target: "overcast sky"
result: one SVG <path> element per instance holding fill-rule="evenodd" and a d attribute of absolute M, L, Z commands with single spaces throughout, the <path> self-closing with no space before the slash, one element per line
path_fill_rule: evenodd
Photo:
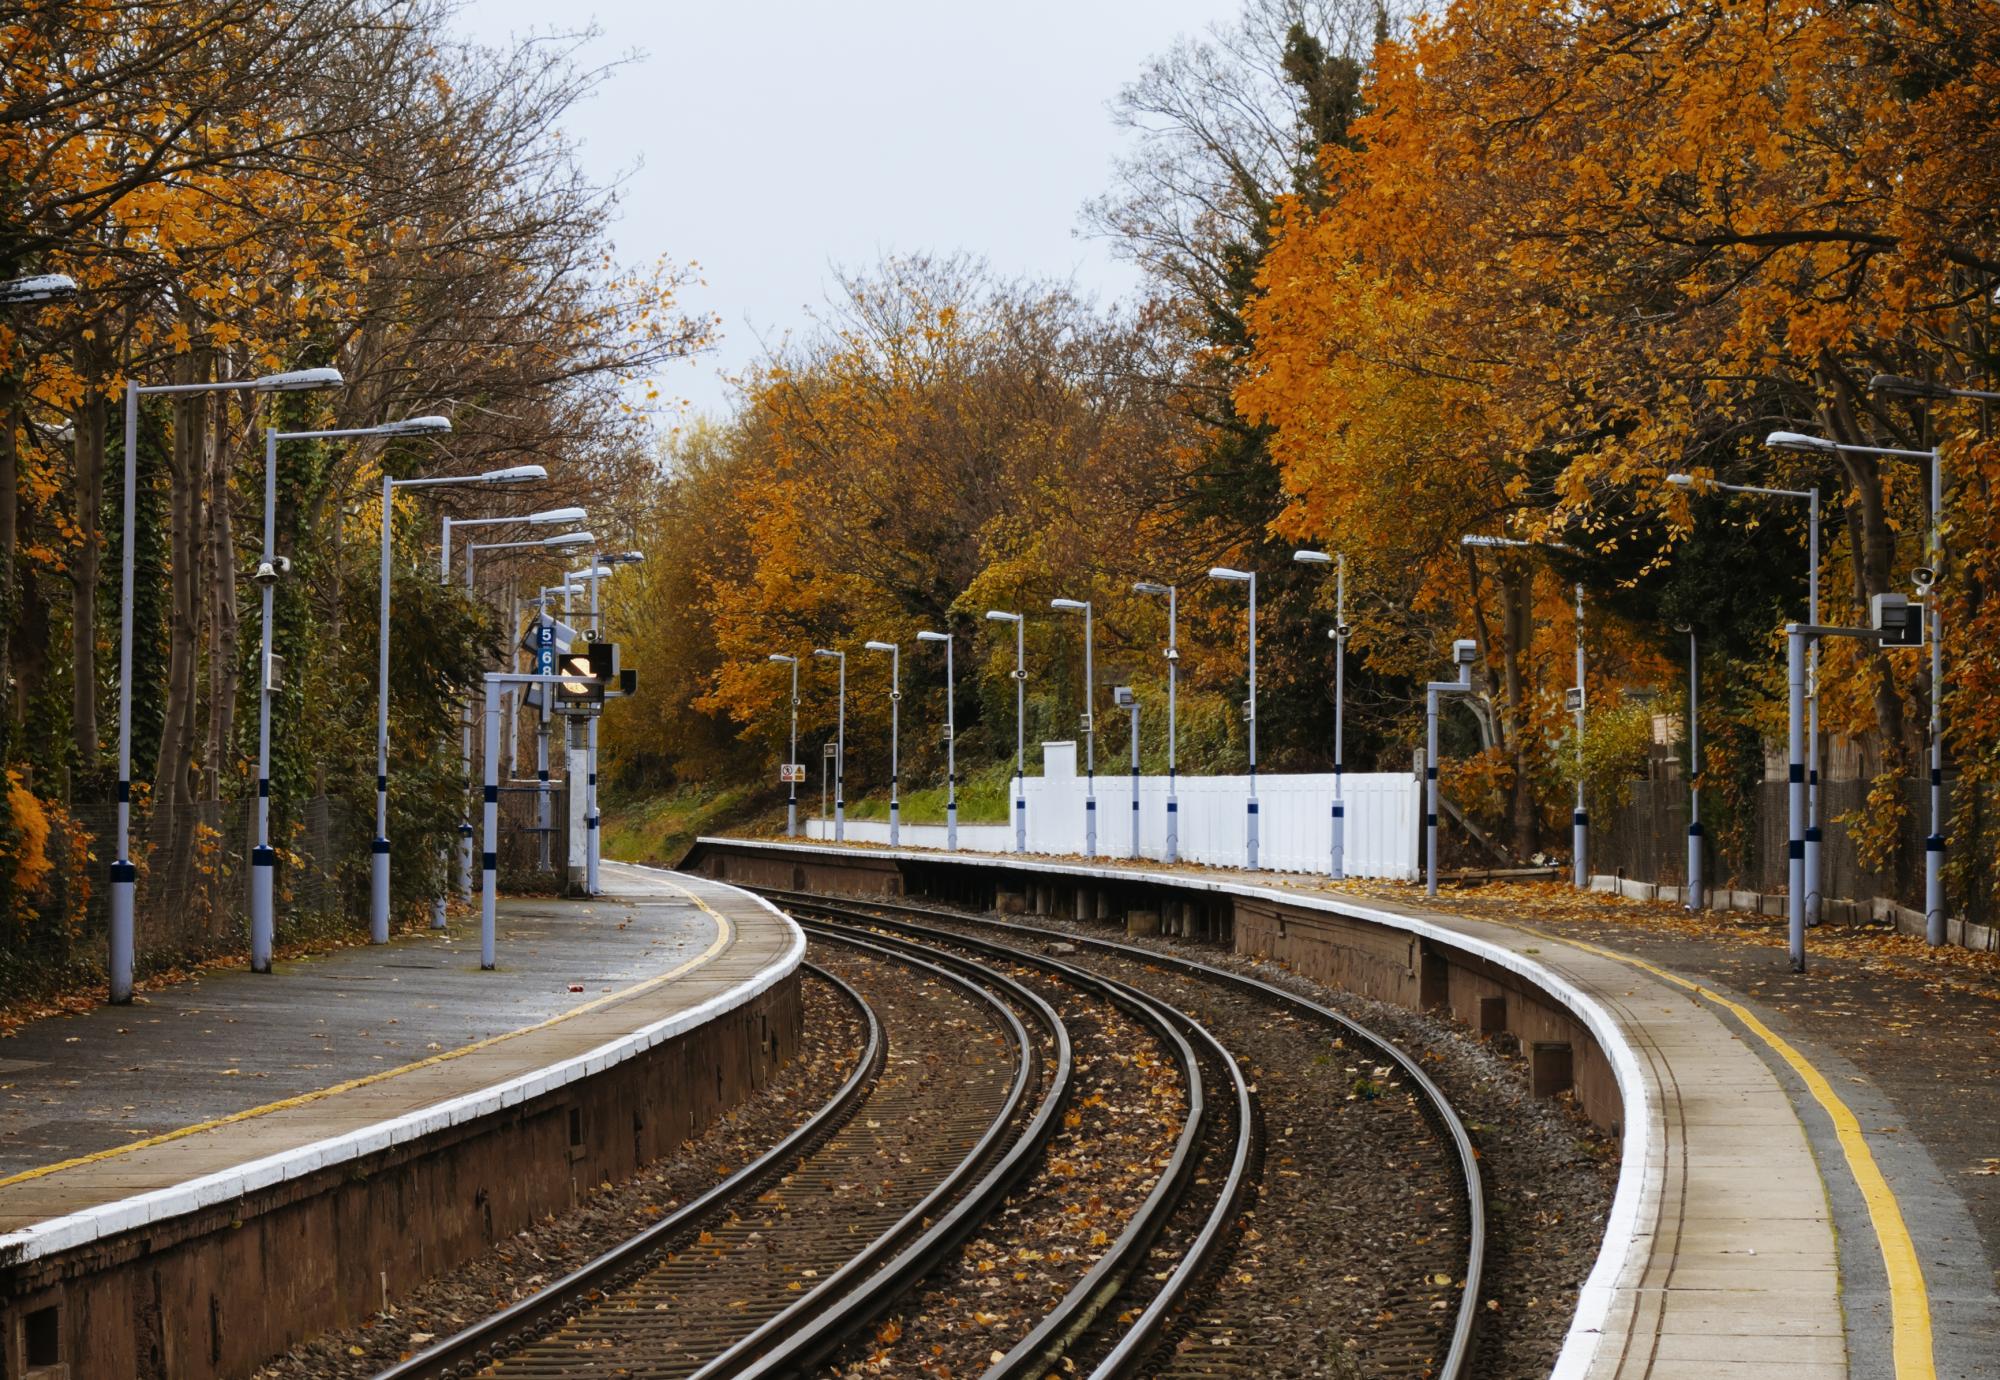
<path fill-rule="evenodd" d="M 1002 5 L 932 0 L 761 0 L 570 0 L 471 0 L 458 20 L 467 37 L 495 43 L 551 27 L 602 29 L 584 60 L 603 62 L 639 51 L 570 121 L 588 171 L 602 180 L 630 172 L 615 237 L 621 260 L 646 263 L 661 253 L 700 265 L 706 284 L 687 304 L 721 316 L 721 339 L 713 354 L 660 378 L 662 393 L 718 413 L 730 404 L 723 376 L 738 370 L 823 302 L 832 265 L 864 267 L 888 252 L 972 251 L 1002 274 L 1068 279 L 1105 301 L 1130 291 L 1137 277 L 1103 242 L 1078 235 L 1080 206 L 1105 188 L 1122 139 L 1108 104 L 1151 54 L 1236 12 L 1236 0 L 1018 0 Z"/>

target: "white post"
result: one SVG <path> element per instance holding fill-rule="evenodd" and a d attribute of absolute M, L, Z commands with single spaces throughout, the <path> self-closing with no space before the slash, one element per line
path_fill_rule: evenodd
<path fill-rule="evenodd" d="M 892 710 L 892 793 L 890 807 L 890 843 L 893 848 L 900 844 L 900 765 L 899 742 L 900 684 L 900 647 L 895 645 L 892 649 L 892 690 L 890 695 Z"/>
<path fill-rule="evenodd" d="M 791 676 L 790 721 L 790 752 L 787 775 L 794 775 L 798 760 L 798 713 L 799 705 L 798 682 L 798 661 L 796 657 L 790 657 Z M 788 783 L 788 836 L 794 837 L 798 835 L 797 797 L 797 780 Z"/>
<path fill-rule="evenodd" d="M 481 969 L 495 969 L 495 938 L 497 891 L 498 783 L 499 684 L 490 674 L 486 680 L 483 744 L 484 748 L 484 783 L 482 816 Z M 544 685 L 545 696 L 550 688 Z"/>
<path fill-rule="evenodd" d="M 1586 666 L 1583 627 L 1583 586 L 1578 582 L 1574 587 L 1575 609 L 1575 670 L 1578 704 L 1575 714 L 1577 783 L 1573 820 L 1573 886 L 1579 890 L 1587 889 L 1589 883 L 1588 862 L 1588 822 L 1585 799 Z"/>
<path fill-rule="evenodd" d="M 1085 856 L 1091 859 L 1097 857 L 1097 804 L 1094 791 L 1094 757 L 1095 735 L 1094 702 L 1094 629 L 1092 604 L 1086 600 L 1083 608 L 1086 630 L 1084 700 L 1084 721 L 1086 729 L 1086 823 Z"/>
<path fill-rule="evenodd" d="M 382 482 L 381 544 L 379 582 L 376 832 L 371 844 L 371 943 L 386 944 L 389 938 L 390 846 L 388 835 L 388 699 L 393 491 L 394 480 L 385 472 Z"/>
<path fill-rule="evenodd" d="M 1804 863 L 1807 925 L 1814 926 L 1820 922 L 1820 640 L 1813 638 L 1806 645 L 1806 839 L 1806 859 Z M 1806 527 L 1806 557 L 1813 564 L 1806 585 L 1806 621 L 1817 626 L 1820 621 L 1820 488 L 1815 483 L 1811 491 L 1812 516 Z"/>
<path fill-rule="evenodd" d="M 1337 607 L 1335 632 L 1336 652 L 1336 712 L 1334 758 L 1334 790 L 1331 811 L 1331 879 L 1344 880 L 1344 837 L 1345 827 L 1344 794 L 1344 668 L 1345 646 L 1348 631 L 1344 612 L 1345 556 L 1341 553 L 1337 558 Z"/>
<path fill-rule="evenodd" d="M 845 693 L 845 653 L 838 653 L 838 695 L 835 776 L 835 842 L 844 842 L 844 715 Z"/>
<path fill-rule="evenodd" d="M 274 579 L 260 579 L 261 629 L 257 790 L 255 805 L 256 841 L 252 854 L 251 921 L 251 971 L 271 972 L 275 932 L 274 898 L 275 850 L 270 846 L 269 819 L 271 727 L 271 673 L 274 644 L 272 624 L 274 605 Z M 266 426 L 262 560 L 267 565 L 274 563 L 276 472 L 278 449 L 276 429 Z"/>
<path fill-rule="evenodd" d="M 1178 852 L 1177 743 L 1176 701 L 1178 652 L 1177 647 L 1177 586 L 1169 586 L 1168 709 L 1167 739 L 1168 757 L 1168 785 L 1166 813 L 1165 863 L 1176 863 Z"/>
<path fill-rule="evenodd" d="M 955 749 L 955 694 L 952 638 L 947 632 L 945 643 L 947 666 L 947 756 L 948 760 L 947 845 L 949 851 L 957 851 L 957 823 Z"/>
<path fill-rule="evenodd" d="M 1932 550 L 1933 584 L 1927 598 L 1930 606 L 1930 731 L 1929 794 L 1930 829 L 1925 841 L 1926 944 L 1934 947 L 1946 944 L 1948 931 L 1943 876 L 1945 857 L 1944 812 L 1942 781 L 1942 705 L 1943 639 L 1942 600 L 1937 585 L 1944 575 L 1941 526 L 1942 474 L 1939 452 L 1931 450 L 1930 543 Z"/>
<path fill-rule="evenodd" d="M 1689 779 L 1691 818 L 1687 836 L 1687 862 L 1684 907 L 1691 911 L 1705 909 L 1705 891 L 1703 882 L 1704 850 L 1704 834 L 1700 816 L 1700 797 L 1698 781 L 1701 770 L 1698 721 L 1699 703 L 1699 667 L 1697 634 L 1691 626 L 1688 637 L 1689 657 L 1689 706 L 1688 713 Z"/>
<path fill-rule="evenodd" d="M 1426 808 L 1425 818 L 1426 896 L 1435 897 L 1438 893 L 1438 692 L 1434 684 L 1426 690 L 1426 733 L 1425 772 Z"/>
<path fill-rule="evenodd" d="M 1130 708 L 1131 722 L 1130 735 L 1131 813 L 1131 838 L 1130 857 L 1136 860 L 1141 857 L 1140 802 L 1141 773 L 1140 768 L 1140 703 L 1134 695 Z"/>
<path fill-rule="evenodd" d="M 598 807 L 598 716 L 592 716 L 588 721 L 586 731 L 586 892 L 593 897 L 599 894 L 600 826 Z M 590 639 L 594 644 L 601 636 L 599 596 L 599 574 L 604 568 L 600 557 L 593 556 L 590 563 L 589 586 L 591 624 Z"/>
<path fill-rule="evenodd" d="M 1787 626 L 1788 712 L 1788 928 L 1791 967 L 1794 972 L 1805 972 L 1805 848 L 1804 833 L 1807 805 L 1804 731 L 1808 632 L 1797 624 Z"/>
<path fill-rule="evenodd" d="M 121 615 L 119 691 L 117 814 L 117 849 L 109 870 L 108 974 L 110 1003 L 123 1004 L 132 1000 L 134 967 L 136 867 L 130 859 L 131 733 L 133 610 L 135 572 L 136 502 L 139 384 L 127 381 L 123 458 L 123 506 L 121 568 Z"/>

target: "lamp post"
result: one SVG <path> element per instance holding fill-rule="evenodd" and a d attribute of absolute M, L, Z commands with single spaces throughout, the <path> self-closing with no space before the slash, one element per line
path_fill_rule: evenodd
<path fill-rule="evenodd" d="M 125 396 L 118 733 L 117 848 L 109 869 L 109 1001 L 117 1005 L 132 1000 L 135 937 L 136 867 L 130 859 L 130 816 L 133 625 L 134 612 L 137 462 L 139 398 L 150 395 L 181 395 L 228 391 L 275 392 L 306 391 L 344 386 L 337 369 L 322 368 L 267 375 L 255 379 L 179 385 L 144 385 L 128 380 Z M 21 300 L 60 300 L 59 289 L 56 296 Z"/>
<path fill-rule="evenodd" d="M 1574 666 L 1575 682 L 1570 692 L 1576 745 L 1576 782 L 1572 821 L 1573 845 L 1573 886 L 1580 891 L 1588 887 L 1588 822 L 1585 791 L 1585 738 L 1587 719 L 1586 661 L 1584 639 L 1583 585 L 1579 582 L 1574 587 Z M 1469 548 L 1510 549 L 1542 548 L 1574 554 L 1574 549 L 1560 542 L 1468 534 L 1461 537 L 1461 545 Z"/>
<path fill-rule="evenodd" d="M 276 475 L 279 443 L 287 441 L 438 435 L 451 432 L 451 421 L 441 416 L 420 416 L 366 428 L 325 429 L 289 432 L 266 428 L 262 555 L 254 577 L 260 589 L 259 719 L 255 847 L 252 851 L 251 922 L 251 970 L 270 972 L 275 932 L 274 899 L 275 850 L 270 844 L 269 821 L 271 731 L 275 683 L 274 592 L 278 579 L 290 570 L 290 562 L 278 556 L 275 547 Z"/>
<path fill-rule="evenodd" d="M 1470 639 L 1460 639 L 1453 642 L 1452 655 L 1459 677 L 1453 681 L 1433 681 L 1426 684 L 1425 826 L 1426 854 L 1426 895 L 1434 898 L 1438 892 L 1439 863 L 1437 838 L 1439 805 L 1438 796 L 1438 727 L 1439 697 L 1444 694 L 1469 694 L 1471 690 L 1471 668 L 1477 652 L 1477 643 Z"/>
<path fill-rule="evenodd" d="M 1932 947 L 1944 945 L 1947 935 L 1943 872 L 1945 849 L 1942 779 L 1942 750 L 1943 634 L 1941 600 L 1933 591 L 1943 573 L 1942 508 L 1944 478 L 1939 447 L 1923 450 L 1855 445 L 1789 432 L 1773 432 L 1765 443 L 1776 448 L 1833 454 L 1859 454 L 1925 463 L 1929 465 L 1929 579 L 1919 578 L 1920 590 L 1929 606 L 1930 692 L 1929 832 L 1926 838 L 1925 871 L 1926 942 Z M 1878 375 L 1870 381 L 1871 390 L 1899 395 L 1935 399 L 2000 400 L 2000 392 L 1949 387 L 1890 375 Z M 1815 805 L 1813 824 L 1819 822 Z"/>
<path fill-rule="evenodd" d="M 1209 578 L 1221 581 L 1248 584 L 1248 696 L 1246 707 L 1249 793 L 1246 824 L 1246 869 L 1254 871 L 1258 865 L 1259 825 L 1256 789 L 1257 749 L 1256 720 L 1256 573 L 1215 566 L 1208 572 Z"/>
<path fill-rule="evenodd" d="M 1698 781 L 1701 769 L 1699 753 L 1699 667 L 1697 635 L 1691 623 L 1676 629 L 1686 633 L 1688 641 L 1689 691 L 1688 723 L 1690 820 L 1687 836 L 1686 890 L 1683 907 L 1691 912 L 1705 909 L 1705 892 L 1703 880 L 1704 833 L 1700 815 L 1700 797 Z"/>
<path fill-rule="evenodd" d="M 1818 639 L 1806 642 L 1805 701 L 1809 718 L 1805 734 L 1806 827 L 1802 871 L 1807 926 L 1816 925 L 1819 919 L 1818 877 L 1822 839 L 1819 771 L 1819 709 L 1817 687 Z M 1820 489 L 1815 485 L 1806 491 L 1706 481 L 1700 487 L 1771 498 L 1805 501 L 1808 506 L 1808 624 L 1819 624 Z M 1766 445 L 1778 449 L 1818 451 L 1823 448 L 1805 443 L 1815 439 L 1776 431 L 1766 438 Z M 1698 483 L 1691 474 L 1677 473 L 1667 475 L 1667 482 L 1681 488 L 1694 488 Z"/>
<path fill-rule="evenodd" d="M 892 685 L 890 696 L 892 711 L 892 763 L 890 815 L 890 843 L 892 847 L 900 844 L 899 755 L 900 666 L 900 650 L 898 644 L 872 640 L 863 644 L 867 650 L 889 652 L 892 657 Z"/>
<path fill-rule="evenodd" d="M 1344 669 L 1345 643 L 1350 631 L 1344 614 L 1345 554 L 1335 556 L 1315 550 L 1300 549 L 1294 552 L 1295 562 L 1311 564 L 1334 564 L 1336 569 L 1336 621 L 1330 635 L 1336 646 L 1334 765 L 1334 788 L 1331 813 L 1330 877 L 1334 880 L 1344 880 Z"/>
<path fill-rule="evenodd" d="M 459 864 L 461 899 L 469 902 L 472 892 L 472 829 L 469 812 L 473 754 L 473 728 L 469 700 L 463 705 L 461 763 L 465 785 L 460 833 Z M 541 539 L 485 543 L 467 543 L 465 555 L 464 587 L 469 599 L 473 595 L 476 552 L 487 551 L 566 548 L 590 543 L 595 539 L 589 532 L 572 532 Z M 579 521 L 584 510 L 578 508 L 549 510 L 563 516 L 525 518 L 520 521 Z M 445 902 L 441 895 L 434 908 L 433 927 L 443 929 L 445 924 Z M 461 520 L 460 526 L 511 521 L 507 519 Z M 448 547 L 451 518 L 447 518 L 445 541 Z"/>
<path fill-rule="evenodd" d="M 1016 634 L 1016 664 L 1012 675 L 1016 683 L 1017 699 L 1017 761 L 1014 790 L 1015 852 L 1026 853 L 1026 806 L 1024 786 L 1025 742 L 1024 730 L 1025 712 L 1024 616 L 1018 613 L 987 609 L 984 616 L 989 621 L 1014 624 Z"/>
<path fill-rule="evenodd" d="M 1086 827 L 1085 856 L 1094 858 L 1097 854 L 1097 804 L 1094 792 L 1094 636 L 1093 609 L 1090 602 L 1063 598 L 1051 600 L 1051 608 L 1060 611 L 1082 612 L 1085 623 L 1085 654 L 1084 705 L 1081 722 L 1086 738 Z"/>
<path fill-rule="evenodd" d="M 834 782 L 835 842 L 844 842 L 844 718 L 845 696 L 845 652 L 816 647 L 813 653 L 815 657 L 837 660 L 838 665 L 837 727 Z"/>
<path fill-rule="evenodd" d="M 601 860 L 601 819 L 598 794 L 598 762 L 599 718 L 593 715 L 587 723 L 586 891 L 593 896 L 599 894 L 598 882 Z M 599 600 L 599 582 L 621 566 L 644 563 L 644 552 L 629 550 L 618 553 L 599 553 L 594 560 L 588 576 L 591 622 L 590 638 L 593 643 L 602 637 Z"/>
<path fill-rule="evenodd" d="M 1141 702 L 1130 686 L 1116 686 L 1114 690 L 1114 702 L 1128 711 L 1130 719 L 1130 746 L 1129 751 L 1131 783 L 1130 843 L 1130 857 L 1136 860 L 1141 856 L 1140 773 L 1140 724 Z"/>
<path fill-rule="evenodd" d="M 770 654 L 767 661 L 789 665 L 791 675 L 790 714 L 790 748 L 786 772 L 788 787 L 788 836 L 796 837 L 798 833 L 797 810 L 797 781 L 793 779 L 797 766 L 798 711 L 799 704 L 798 685 L 798 657 L 781 654 Z"/>
<path fill-rule="evenodd" d="M 1167 726 L 1168 781 L 1164 861 L 1170 865 L 1177 861 L 1178 823 L 1176 743 L 1177 635 L 1177 588 L 1172 585 L 1142 580 L 1132 586 L 1134 593 L 1166 596 L 1168 603 L 1168 644 L 1164 655 L 1168 665 L 1168 703 Z"/>
<path fill-rule="evenodd" d="M 463 476 L 396 479 L 386 473 L 382 476 L 379 593 L 376 809 L 376 835 L 372 841 L 371 906 L 371 943 L 387 943 L 389 934 L 390 843 L 388 837 L 388 699 L 393 497 L 396 489 L 476 484 L 530 482 L 547 478 L 541 465 L 523 465 Z"/>
<path fill-rule="evenodd" d="M 916 636 L 920 642 L 942 643 L 945 650 L 947 690 L 947 720 L 945 734 L 947 749 L 947 851 L 957 851 L 957 820 L 955 754 L 955 694 L 953 660 L 953 639 L 949 634 L 932 631 L 919 631 Z"/>

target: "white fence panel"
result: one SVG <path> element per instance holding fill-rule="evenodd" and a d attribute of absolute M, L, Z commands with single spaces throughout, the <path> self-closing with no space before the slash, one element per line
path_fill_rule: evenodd
<path fill-rule="evenodd" d="M 1359 773 L 1344 776 L 1345 872 L 1354 877 L 1413 880 L 1419 876 L 1420 782 L 1410 773 Z M 1324 872 L 1330 868 L 1333 774 L 1261 775 L 1257 783 L 1260 829 L 1259 867 L 1271 871 Z M 1178 780 L 1179 856 L 1186 861 L 1226 867 L 1246 865 L 1248 776 L 1182 776 Z M 1044 744 L 1044 774 L 1024 780 L 1030 853 L 1077 856 L 1084 852 L 1087 781 L 1075 774 L 1075 744 Z M 1131 858 L 1132 786 L 1129 773 L 1097 778 L 1098 856 Z M 1157 860 L 1165 857 L 1167 781 L 1148 775 L 1140 780 L 1140 856 Z M 1012 824 L 960 825 L 961 851 L 1006 852 L 1013 850 Z M 904 825 L 900 839 L 906 846 L 943 849 L 946 831 L 939 825 Z M 888 843 L 886 821 L 849 821 L 845 833 L 851 842 Z M 816 818 L 808 823 L 811 838 L 832 839 L 832 822 Z"/>

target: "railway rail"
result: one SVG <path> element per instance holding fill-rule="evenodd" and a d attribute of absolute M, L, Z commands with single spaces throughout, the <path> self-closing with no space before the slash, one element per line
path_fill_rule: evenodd
<path fill-rule="evenodd" d="M 1159 949 L 1070 932 L 1062 933 L 950 909 L 889 901 L 840 899 L 762 888 L 766 898 L 799 914 L 833 915 L 938 942 L 961 940 L 974 931 L 989 955 L 1046 949 L 1053 940 L 1088 952 L 1139 989 L 1175 988 L 1175 1000 L 1218 1029 L 1227 1025 L 1233 1050 L 1272 1046 L 1271 1017 L 1287 1022 L 1277 1038 L 1300 1046 L 1288 1075 L 1278 1055 L 1262 1071 L 1259 1099 L 1267 1111 L 1297 1093 L 1285 1083 L 1311 1082 L 1311 1030 L 1328 1032 L 1346 1067 L 1360 1067 L 1372 1109 L 1395 1112 L 1394 1090 L 1402 1089 L 1421 1127 L 1378 1116 L 1369 1143 L 1382 1168 L 1412 1166 L 1425 1156 L 1442 1156 L 1432 1173 L 1448 1177 L 1456 1191 L 1457 1256 L 1448 1249 L 1436 1201 L 1427 1214 L 1412 1200 L 1402 1206 L 1410 1228 L 1394 1235 L 1406 1283 L 1377 1291 L 1372 1314 L 1356 1341 L 1363 1375 L 1456 1377 L 1472 1374 L 1485 1258 L 1485 1202 L 1477 1155 L 1461 1118 L 1414 1057 L 1345 1014 L 1258 978 Z M 1169 1332 L 1179 1344 L 1170 1351 L 1156 1346 L 1148 1370 L 1156 1374 L 1285 1374 L 1297 1366 L 1296 1348 L 1316 1342 L 1296 1307 L 1277 1314 L 1255 1312 L 1259 1299 L 1300 1297 L 1332 1263 L 1316 1255 L 1264 1263 L 1306 1278 L 1244 1291 L 1233 1301 L 1214 1288 L 1206 1300 L 1187 1298 Z M 1316 1155 L 1279 1154 L 1283 1164 L 1265 1166 L 1259 1190 L 1262 1201 L 1281 1203 L 1286 1215 L 1339 1214 L 1351 1184 L 1310 1182 L 1312 1175 L 1353 1148 L 1339 1144 L 1315 1146 Z"/>
<path fill-rule="evenodd" d="M 1057 1371 L 1107 1380 L 1141 1374 L 1269 1374 L 1295 1340 L 1231 1281 L 1251 1278 L 1234 1256 L 1259 1249 L 1258 1204 L 1282 1200 L 1295 1162 L 1292 1125 L 1267 1141 L 1272 1092 L 1256 1089 L 1257 1059 L 1242 1052 L 1282 1016 L 1282 1038 L 1317 1030 L 1320 1045 L 1365 1061 L 1415 1107 L 1431 1136 L 1397 1132 L 1383 1142 L 1390 1172 L 1443 1152 L 1461 1188 L 1453 1213 L 1434 1203 L 1413 1218 L 1424 1283 L 1378 1314 L 1363 1338 L 1363 1375 L 1469 1375 L 1483 1258 L 1484 1203 L 1470 1137 L 1416 1061 L 1342 1014 L 1252 977 L 1136 946 L 1047 931 L 939 908 L 765 891 L 803 923 L 819 952 L 814 968 L 857 1006 L 867 1035 L 854 1071 L 829 1101 L 778 1145 L 651 1227 L 539 1292 L 382 1373 L 380 1380 L 478 1376 L 558 1377 L 612 1373 L 717 1380 L 802 1374 L 853 1359 L 903 1330 L 873 1326 L 886 1315 L 911 1316 L 973 1238 L 1006 1233 L 1000 1210 L 1039 1173 L 1076 1088 L 1077 1054 L 1058 1003 L 1103 1002 L 1168 1054 L 1185 1093 L 1185 1114 L 1146 1193 L 1094 1260 L 1078 1259 L 1062 1300 L 981 1359 L 987 1380 L 1027 1380 Z M 1439 1255 L 1455 1227 L 1466 1248 L 1460 1263 Z M 1050 953 L 1052 938 L 1075 944 L 1078 954 Z"/>

